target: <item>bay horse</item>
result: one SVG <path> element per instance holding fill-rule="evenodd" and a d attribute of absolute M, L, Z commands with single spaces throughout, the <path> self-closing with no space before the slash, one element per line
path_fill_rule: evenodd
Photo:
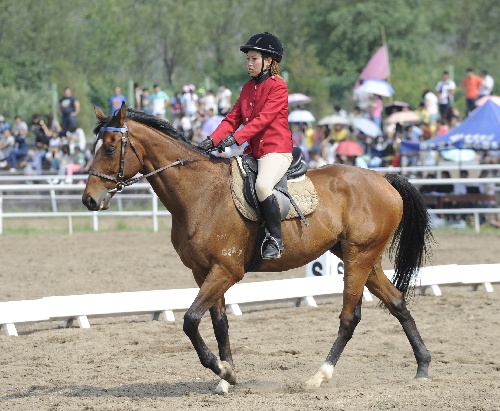
<path fill-rule="evenodd" d="M 171 241 L 184 265 L 191 269 L 200 290 L 191 306 L 184 315 L 183 330 L 190 339 L 202 365 L 210 369 L 221 379 L 214 391 L 225 394 L 236 381 L 229 337 L 224 295 L 229 288 L 243 278 L 252 258 L 259 223 L 244 218 L 235 207 L 230 192 L 230 160 L 206 153 L 190 143 L 169 122 L 129 109 L 124 105 L 112 116 L 106 117 L 100 109 L 94 109 L 98 121 L 93 162 L 82 198 L 84 205 L 91 211 L 106 210 L 114 194 L 143 178 L 147 179 L 172 218 Z M 426 379 L 431 358 L 405 302 L 420 268 L 429 254 L 433 238 L 428 213 L 421 195 L 405 178 L 396 174 L 381 175 L 374 171 L 343 165 L 333 165 L 306 172 L 318 191 L 319 205 L 309 217 L 309 228 L 298 218 L 281 222 L 285 247 L 281 259 L 263 261 L 260 270 L 266 272 L 284 271 L 303 266 L 329 250 L 344 261 L 344 292 L 338 335 L 321 368 L 305 383 L 312 388 L 332 378 L 334 368 L 361 317 L 362 294 L 365 285 L 399 321 L 412 347 L 417 364 L 416 378 Z M 199 322 L 209 309 L 218 348 L 219 358 L 209 349 L 199 332 Z M 383 272 L 381 260 L 386 248 L 395 263 L 395 275 L 391 283 Z"/>

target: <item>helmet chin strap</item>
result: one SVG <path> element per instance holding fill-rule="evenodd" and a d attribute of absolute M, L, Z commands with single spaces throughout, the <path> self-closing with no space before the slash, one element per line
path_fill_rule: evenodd
<path fill-rule="evenodd" d="M 258 80 L 265 74 L 269 73 L 271 68 L 270 64 L 266 69 L 264 65 L 264 61 L 265 59 L 263 55 L 262 58 L 262 67 L 260 73 L 255 77 L 252 76 L 253 79 Z"/>

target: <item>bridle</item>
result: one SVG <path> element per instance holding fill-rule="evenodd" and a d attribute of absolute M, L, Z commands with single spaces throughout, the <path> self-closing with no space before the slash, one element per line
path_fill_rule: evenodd
<path fill-rule="evenodd" d="M 99 129 L 99 133 L 96 142 L 101 139 L 104 132 L 117 132 L 121 133 L 121 147 L 119 168 L 117 177 L 95 171 L 91 167 L 89 171 L 89 175 L 93 175 L 110 181 L 115 182 L 115 187 L 107 191 L 109 194 L 113 194 L 122 192 L 124 188 L 133 184 L 143 179 L 177 165 L 184 165 L 184 162 L 190 160 L 199 155 L 198 154 L 178 160 L 174 162 L 146 174 L 124 180 L 125 155 L 129 142 L 132 150 L 143 167 L 145 167 L 132 140 L 130 139 L 128 127 L 124 123 L 123 127 L 118 127 L 104 126 Z"/>

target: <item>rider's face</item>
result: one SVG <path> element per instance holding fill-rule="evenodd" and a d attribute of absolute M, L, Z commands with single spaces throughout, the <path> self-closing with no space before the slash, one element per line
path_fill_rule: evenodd
<path fill-rule="evenodd" d="M 247 53 L 247 64 L 248 72 L 250 76 L 255 77 L 259 75 L 262 69 L 262 62 L 263 58 L 260 52 L 253 50 L 249 50 Z M 272 59 L 267 57 L 264 61 L 264 69 L 270 66 Z"/>

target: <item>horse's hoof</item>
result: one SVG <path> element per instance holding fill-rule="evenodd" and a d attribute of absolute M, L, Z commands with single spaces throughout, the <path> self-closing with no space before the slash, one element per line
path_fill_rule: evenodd
<path fill-rule="evenodd" d="M 232 367 L 228 362 L 224 361 L 219 361 L 218 365 L 220 369 L 220 373 L 218 374 L 220 378 L 226 381 L 231 385 L 235 385 L 236 383 L 236 377 Z"/>
<path fill-rule="evenodd" d="M 428 377 L 426 376 L 422 376 L 416 375 L 415 378 L 417 380 L 423 381 L 427 381 L 428 379 Z"/>
<path fill-rule="evenodd" d="M 223 395 L 228 394 L 229 389 L 230 385 L 226 380 L 222 379 L 218 384 L 214 391 L 216 394 Z"/>
<path fill-rule="evenodd" d="M 306 388 L 319 388 L 323 382 L 328 381 L 333 377 L 334 366 L 332 364 L 325 362 L 320 368 L 317 373 L 306 382 Z"/>

